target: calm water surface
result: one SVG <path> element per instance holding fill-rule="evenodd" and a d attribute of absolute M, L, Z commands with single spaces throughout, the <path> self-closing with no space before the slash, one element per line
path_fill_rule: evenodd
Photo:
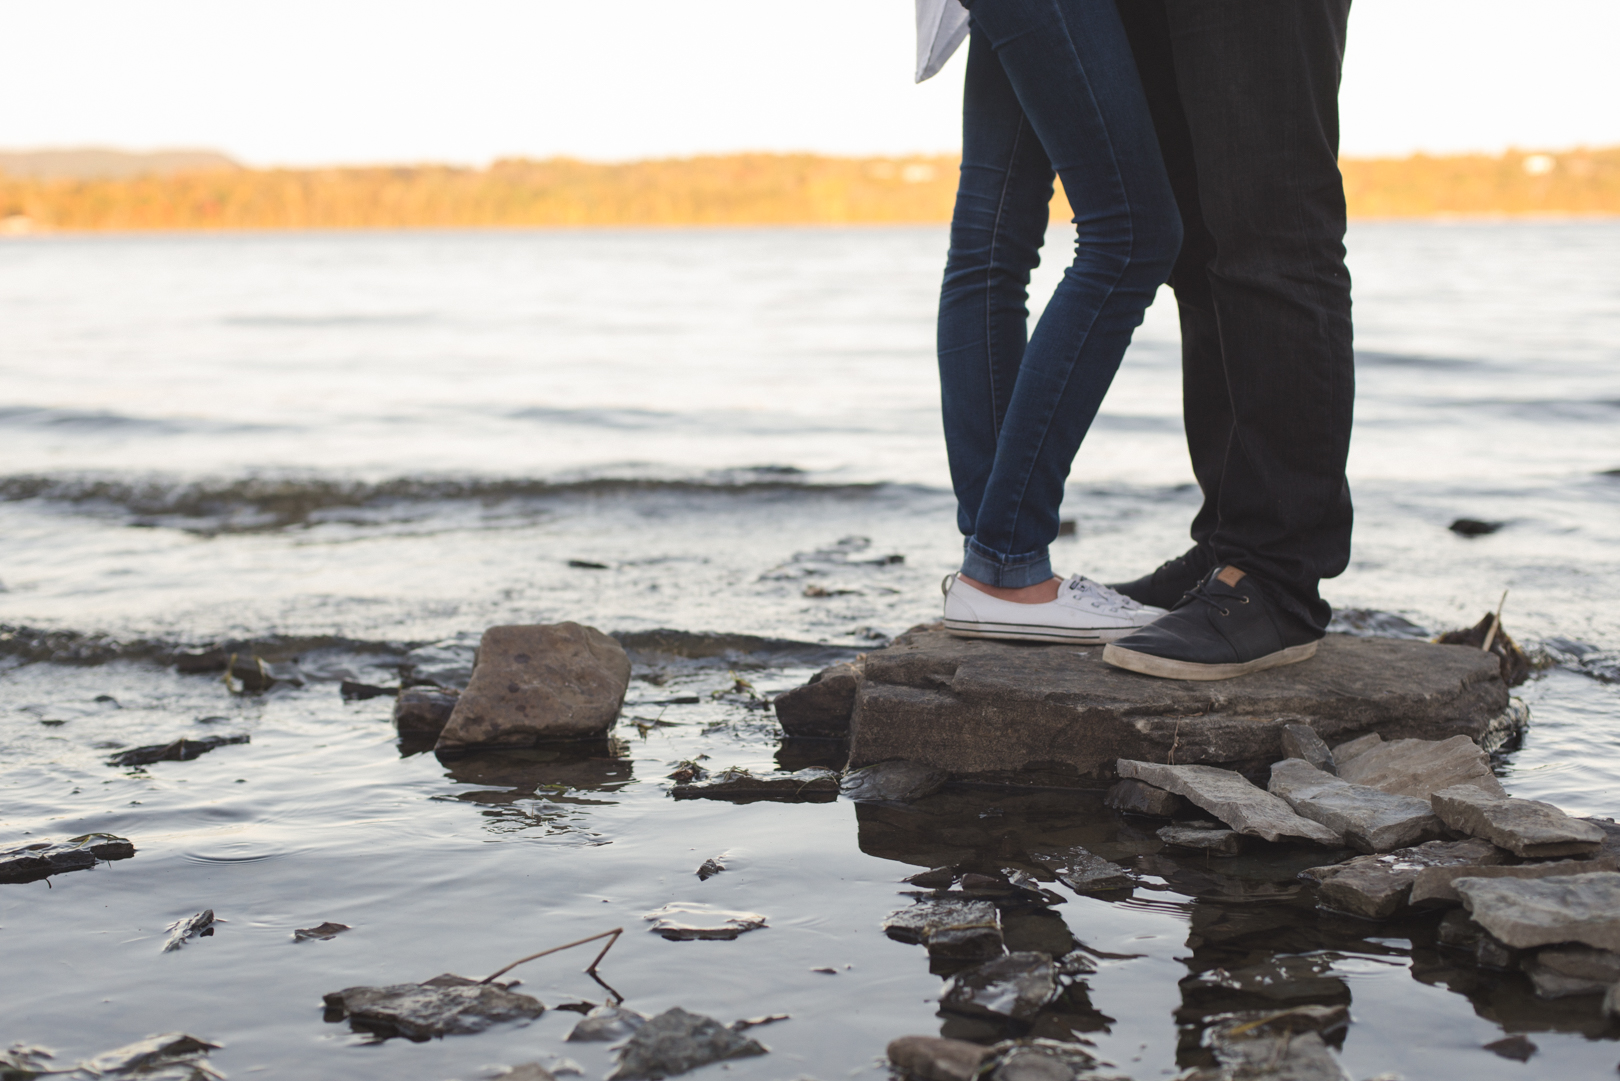
<path fill-rule="evenodd" d="M 563 1042 L 578 1014 L 554 1009 L 532 1024 L 439 1041 L 374 1043 L 320 1017 L 323 991 L 458 972 L 477 978 L 534 949 L 624 925 L 602 977 L 643 1013 L 678 1005 L 726 1020 L 780 1011 L 793 1018 L 756 1031 L 772 1054 L 707 1070 L 744 1079 L 881 1077 L 883 1044 L 906 1032 L 997 1036 L 937 1012 L 942 985 L 920 948 L 888 941 L 878 927 L 914 869 L 951 862 L 993 871 L 1048 843 L 1083 843 L 1143 876 L 1132 895 L 1007 914 L 1012 944 L 1050 951 L 1074 942 L 1110 955 L 1038 1023 L 1040 1033 L 1084 1040 L 1137 1079 L 1177 1074 L 1207 1012 L 1275 1003 L 1211 989 L 1207 972 L 1281 964 L 1319 973 L 1310 1001 L 1350 1001 L 1353 1019 L 1341 1056 L 1353 1078 L 1610 1077 L 1620 1046 L 1591 999 L 1537 1002 L 1520 976 L 1486 978 L 1435 948 L 1433 918 L 1378 924 L 1318 917 L 1288 864 L 1181 860 L 1088 794 L 960 789 L 907 808 L 673 802 L 665 778 L 675 761 L 792 769 L 835 753 L 782 746 L 772 716 L 725 692 L 740 673 L 767 696 L 937 613 L 937 582 L 958 552 L 939 430 L 930 341 L 944 230 L 919 229 L 41 238 L 0 243 L 0 842 L 112 831 L 135 840 L 135 859 L 0 891 L 0 1037 L 47 1044 L 69 1061 L 154 1032 L 182 1029 L 226 1045 L 213 1061 L 228 1076 L 478 1079 L 502 1064 L 567 1057 L 596 1079 L 611 1065 L 603 1045 Z M 1620 608 L 1620 223 L 1357 226 L 1350 237 L 1358 333 L 1358 422 L 1350 472 L 1359 512 L 1353 566 L 1324 590 L 1337 607 L 1394 613 L 1430 631 L 1473 622 L 1507 590 L 1507 628 L 1558 661 L 1523 688 L 1535 726 L 1500 766 L 1509 789 L 1584 813 L 1620 813 L 1620 684 Z M 440 761 L 395 743 L 386 699 L 344 704 L 337 679 L 392 683 L 402 659 L 454 669 L 487 624 L 565 619 L 631 635 L 657 628 L 760 636 L 816 646 L 687 639 L 680 657 L 642 643 L 618 741 L 590 754 Z M 1196 498 L 1181 441 L 1175 316 L 1167 294 L 1150 312 L 1073 473 L 1065 508 L 1080 534 L 1054 552 L 1062 570 L 1132 577 L 1182 549 Z M 306 684 L 248 698 L 144 659 L 182 644 L 265 641 L 297 662 Z M 771 926 L 731 942 L 671 943 L 643 931 L 642 914 L 673 900 L 762 912 Z M 116 748 L 213 733 L 251 733 L 252 743 L 138 770 L 107 765 Z M 608 997 L 567 954 L 518 971 L 550 1007 Z M 208 906 L 226 921 L 215 936 L 163 955 L 163 925 Z M 1540 1050 L 1526 1067 L 1480 1049 L 1506 1032 L 1529 1034 Z M 355 926 L 335 941 L 292 944 L 290 930 L 329 920 Z M 1465 540 L 1445 528 L 1459 516 L 1505 523 L 1494 535 Z M 700 882 L 696 866 L 724 853 L 729 870 Z"/>

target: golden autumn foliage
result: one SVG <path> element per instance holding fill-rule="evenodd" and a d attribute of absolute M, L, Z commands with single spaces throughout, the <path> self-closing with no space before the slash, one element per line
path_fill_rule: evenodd
<path fill-rule="evenodd" d="M 23 179 L 0 174 L 0 230 L 40 231 L 415 228 L 919 223 L 948 221 L 954 199 L 956 158 L 934 157 L 846 159 L 806 155 L 747 154 L 598 165 L 569 159 L 500 161 L 486 169 L 431 166 L 211 171 L 115 179 Z M 1620 148 L 1556 153 L 1346 160 L 1342 163 L 1351 215 L 1364 218 L 1620 214 Z M 1054 219 L 1066 219 L 1069 212 L 1060 190 L 1053 202 Z"/>

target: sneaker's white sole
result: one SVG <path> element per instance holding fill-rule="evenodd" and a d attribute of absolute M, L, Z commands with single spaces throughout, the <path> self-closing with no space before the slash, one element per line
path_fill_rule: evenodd
<path fill-rule="evenodd" d="M 1223 664 L 1208 664 L 1168 659 L 1110 644 L 1104 649 L 1103 660 L 1113 666 L 1160 678 L 1207 681 L 1224 680 L 1309 659 L 1317 652 L 1318 642 L 1314 641 L 1302 645 L 1286 648 L 1247 662 Z"/>
<path fill-rule="evenodd" d="M 1103 645 L 1134 633 L 1141 627 L 1081 628 L 946 619 L 943 624 L 948 632 L 958 637 L 1095 645 Z"/>

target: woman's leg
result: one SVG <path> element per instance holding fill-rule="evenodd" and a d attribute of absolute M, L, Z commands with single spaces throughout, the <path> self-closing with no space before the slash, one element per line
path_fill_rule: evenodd
<path fill-rule="evenodd" d="M 1068 471 L 1142 314 L 1167 275 L 1180 245 L 1180 222 L 1134 64 L 1112 0 L 974 0 L 964 130 L 964 162 L 940 319 L 940 359 L 947 439 L 966 541 L 963 574 L 994 587 L 1034 586 L 1052 576 L 1047 548 L 1057 531 L 1059 506 Z M 1078 225 L 1076 255 L 1026 346 L 1022 342 L 1025 290 L 1045 223 L 1048 178 L 1053 167 L 1063 181 Z M 995 445 L 986 469 L 985 448 L 993 435 Z M 979 327 L 969 329 L 977 305 Z M 1040 155 L 1026 143 L 1032 134 Z"/>

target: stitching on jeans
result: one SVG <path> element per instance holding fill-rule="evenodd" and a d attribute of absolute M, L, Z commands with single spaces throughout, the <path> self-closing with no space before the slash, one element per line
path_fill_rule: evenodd
<path fill-rule="evenodd" d="M 998 444 L 1001 427 L 996 375 L 997 365 L 992 319 L 993 307 L 993 277 L 995 272 L 997 247 L 1006 211 L 1008 195 L 1015 165 L 1028 122 L 1021 108 L 1019 122 L 1008 159 L 993 225 L 985 274 L 985 328 L 989 391 L 993 436 Z"/>

